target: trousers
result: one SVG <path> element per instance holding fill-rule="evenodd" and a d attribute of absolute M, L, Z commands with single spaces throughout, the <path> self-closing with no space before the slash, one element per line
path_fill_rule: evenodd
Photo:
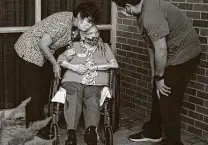
<path fill-rule="evenodd" d="M 182 145 L 181 139 L 181 135 L 180 131 L 181 127 L 181 118 L 180 113 L 185 90 L 187 86 L 191 76 L 194 72 L 200 60 L 200 55 L 198 55 L 198 56 L 182 64 L 169 66 L 165 69 L 164 78 L 165 85 L 169 86 L 171 89 L 171 94 L 168 95 L 170 96 L 165 96 L 161 94 L 160 93 L 161 98 L 159 99 L 158 99 L 156 91 L 156 87 L 154 83 L 154 85 L 152 93 L 152 103 L 151 116 L 149 121 L 143 124 L 143 130 L 142 132 L 144 136 L 151 137 L 161 137 L 161 125 L 165 126 L 164 127 L 164 131 L 166 136 L 166 144 L 169 145 Z"/>
<path fill-rule="evenodd" d="M 26 61 L 18 56 L 16 57 L 18 57 L 20 72 L 19 71 L 20 77 L 20 87 L 22 87 L 23 92 L 23 96 L 21 96 L 21 100 L 31 97 L 31 100 L 27 105 L 25 109 L 26 115 L 26 127 L 29 127 L 29 124 L 35 121 L 41 120 L 45 118 L 44 111 L 44 105 L 47 102 L 49 93 L 50 83 L 52 76 L 52 67 L 48 64 L 44 64 L 42 68 L 36 65 Z"/>
<path fill-rule="evenodd" d="M 92 125 L 94 126 L 98 126 L 99 125 L 100 117 L 100 108 L 99 103 L 101 91 L 103 88 L 103 86 L 88 85 L 84 85 L 76 82 L 62 82 L 62 86 L 66 91 L 66 101 L 64 105 L 64 114 L 67 126 L 67 129 L 74 129 L 76 130 L 82 111 L 83 110 L 85 128 L 87 128 Z"/>

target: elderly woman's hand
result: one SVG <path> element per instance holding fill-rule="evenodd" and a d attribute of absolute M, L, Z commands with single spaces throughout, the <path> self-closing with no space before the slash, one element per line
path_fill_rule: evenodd
<path fill-rule="evenodd" d="M 59 64 L 57 64 L 53 66 L 54 77 L 59 77 L 57 78 L 61 79 L 61 66 L 60 68 Z"/>
<path fill-rule="evenodd" d="M 92 66 L 88 68 L 90 69 L 88 70 L 93 71 L 95 71 L 99 68 L 96 66 Z"/>
<path fill-rule="evenodd" d="M 85 65 L 79 64 L 80 65 L 75 65 L 75 71 L 80 74 L 83 74 L 87 72 L 88 70 L 88 69 Z"/>

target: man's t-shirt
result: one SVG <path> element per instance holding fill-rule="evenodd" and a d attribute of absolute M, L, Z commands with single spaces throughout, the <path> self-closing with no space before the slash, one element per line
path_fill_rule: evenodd
<path fill-rule="evenodd" d="M 138 19 L 139 24 L 142 29 L 144 33 L 146 33 L 151 41 L 154 42 L 162 38 L 162 37 L 166 37 L 167 47 L 168 51 L 168 55 L 167 66 L 170 65 L 177 65 L 185 62 L 193 58 L 198 55 L 201 51 L 199 39 L 196 32 L 193 27 L 192 24 L 185 14 L 178 8 L 169 2 L 161 0 L 144 0 L 142 8 L 142 11 Z"/>

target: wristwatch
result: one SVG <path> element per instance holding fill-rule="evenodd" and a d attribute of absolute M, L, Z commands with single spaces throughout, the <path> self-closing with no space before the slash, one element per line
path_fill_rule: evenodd
<path fill-rule="evenodd" d="M 155 75 L 154 78 L 155 81 L 159 81 L 165 78 L 164 77 L 164 76 Z"/>

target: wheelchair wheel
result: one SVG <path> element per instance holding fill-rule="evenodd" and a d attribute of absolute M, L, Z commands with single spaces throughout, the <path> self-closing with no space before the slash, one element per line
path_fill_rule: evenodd
<path fill-rule="evenodd" d="M 59 139 L 58 126 L 57 124 L 52 124 L 50 130 L 50 139 L 53 140 L 54 140 L 52 144 L 53 145 L 59 145 Z"/>
<path fill-rule="evenodd" d="M 105 125 L 104 132 L 104 144 L 107 145 L 113 145 L 113 131 L 111 126 L 109 125 Z"/>

